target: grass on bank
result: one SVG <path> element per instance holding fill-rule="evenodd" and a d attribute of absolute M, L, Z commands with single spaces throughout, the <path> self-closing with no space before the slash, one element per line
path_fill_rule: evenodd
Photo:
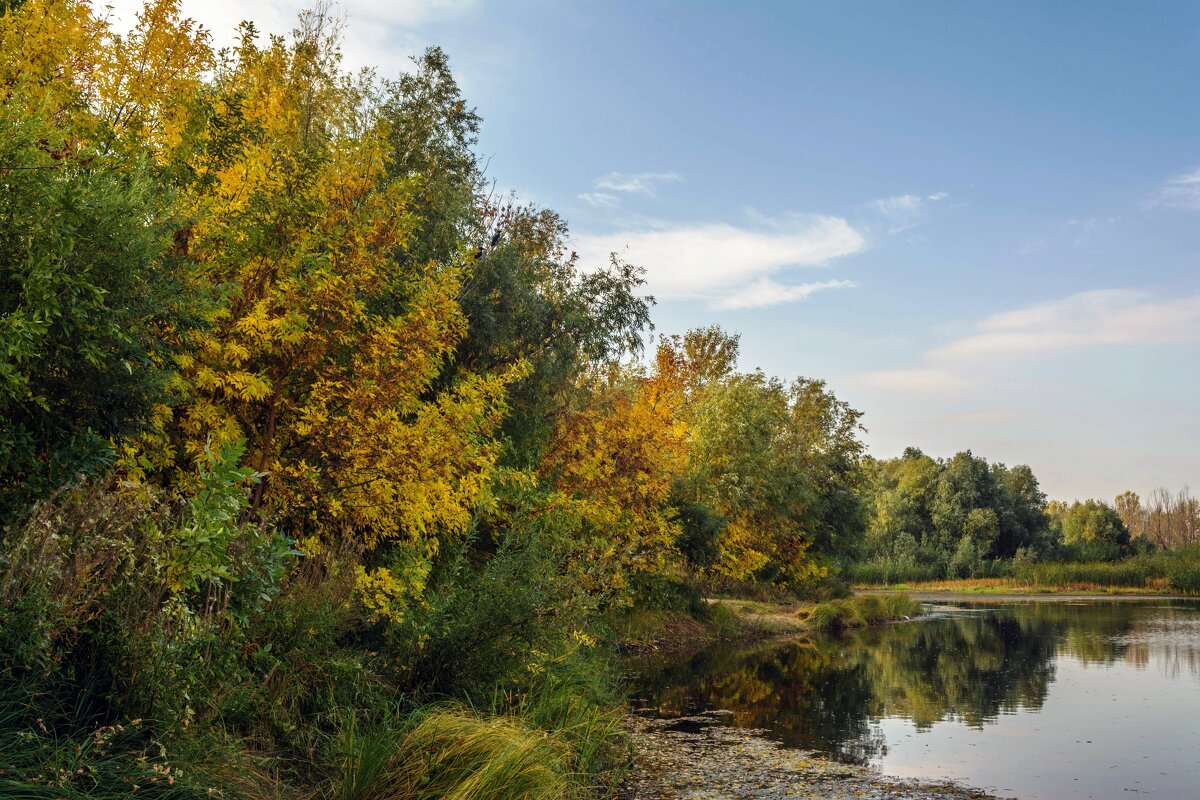
<path fill-rule="evenodd" d="M 935 565 L 886 561 L 872 561 L 849 566 L 845 574 L 854 587 L 985 593 L 1058 592 L 1093 593 L 1169 593 L 1200 594 L 1200 547 L 1190 547 L 1173 551 L 1142 554 L 1116 561 L 1070 562 L 1029 562 L 1007 561 L 985 562 L 980 573 L 968 578 L 947 578 Z"/>
<path fill-rule="evenodd" d="M 378 726 L 360 734 L 351 724 L 342 736 L 343 764 L 325 796 L 330 800 L 488 800 L 503 798 L 526 798 L 530 800 L 559 800 L 573 795 L 570 747 L 559 737 L 546 734 L 515 717 L 481 715 L 464 708 L 440 707 L 421 713 L 398 727 Z"/>
<path fill-rule="evenodd" d="M 905 595 L 861 595 L 849 598 L 834 600 L 818 604 L 812 608 L 800 612 L 806 625 L 813 629 L 829 632 L 835 632 L 853 628 L 868 627 L 914 617 L 920 613 L 920 603 Z"/>

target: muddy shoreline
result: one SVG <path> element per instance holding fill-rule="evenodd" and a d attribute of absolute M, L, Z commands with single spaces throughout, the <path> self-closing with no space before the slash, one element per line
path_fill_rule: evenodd
<path fill-rule="evenodd" d="M 721 711 L 665 720 L 646 713 L 632 713 L 626 722 L 635 752 L 633 769 L 616 796 L 622 800 L 795 800 L 799 798 L 821 798 L 825 800 L 998 800 L 994 794 L 950 783 L 922 782 L 889 777 L 872 768 L 836 762 L 805 751 L 786 748 L 763 737 L 760 731 L 734 728 L 723 723 Z"/>

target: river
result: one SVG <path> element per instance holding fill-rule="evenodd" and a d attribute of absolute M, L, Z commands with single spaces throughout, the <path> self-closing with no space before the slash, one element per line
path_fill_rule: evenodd
<path fill-rule="evenodd" d="M 834 637 L 820 636 L 756 643 L 723 643 L 698 652 L 648 655 L 631 663 L 635 705 L 668 716 L 726 709 L 725 724 L 756 729 L 787 746 L 817 751 L 842 761 L 874 766 L 885 774 L 918 779 L 946 779 L 1028 800 L 1149 796 L 1174 800 L 1200 797 L 1200 601 L 1157 599 L 932 603 L 920 619 Z"/>

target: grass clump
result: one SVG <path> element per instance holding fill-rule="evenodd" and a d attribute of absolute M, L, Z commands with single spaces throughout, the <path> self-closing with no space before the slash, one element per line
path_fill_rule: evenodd
<path fill-rule="evenodd" d="M 486 716 L 460 706 L 436 706 L 409 717 L 400 725 L 381 724 L 361 732 L 353 722 L 344 728 L 339 746 L 343 754 L 341 768 L 332 780 L 328 794 L 330 800 L 501 800 L 513 797 L 531 800 L 558 800 L 576 795 L 571 748 L 564 740 L 536 728 L 514 716 Z"/>
<path fill-rule="evenodd" d="M 804 621 L 811 627 L 821 631 L 834 632 L 855 628 L 879 625 L 916 616 L 920 610 L 920 604 L 906 595 L 863 595 L 821 603 L 804 612 Z"/>

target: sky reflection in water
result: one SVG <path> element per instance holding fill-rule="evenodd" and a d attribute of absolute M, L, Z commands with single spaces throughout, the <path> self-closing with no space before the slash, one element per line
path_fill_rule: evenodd
<path fill-rule="evenodd" d="M 1025 798 L 1127 798 L 1133 792 L 1174 799 L 1200 797 L 1200 602 L 1162 599 L 940 606 L 934 618 L 858 632 L 844 638 L 817 637 L 780 644 L 723 645 L 691 654 L 647 657 L 633 662 L 635 702 L 671 715 L 710 709 L 731 709 L 730 724 L 763 729 L 786 745 L 825 752 L 845 761 L 877 763 L 886 773 L 912 777 L 952 779 Z"/>

